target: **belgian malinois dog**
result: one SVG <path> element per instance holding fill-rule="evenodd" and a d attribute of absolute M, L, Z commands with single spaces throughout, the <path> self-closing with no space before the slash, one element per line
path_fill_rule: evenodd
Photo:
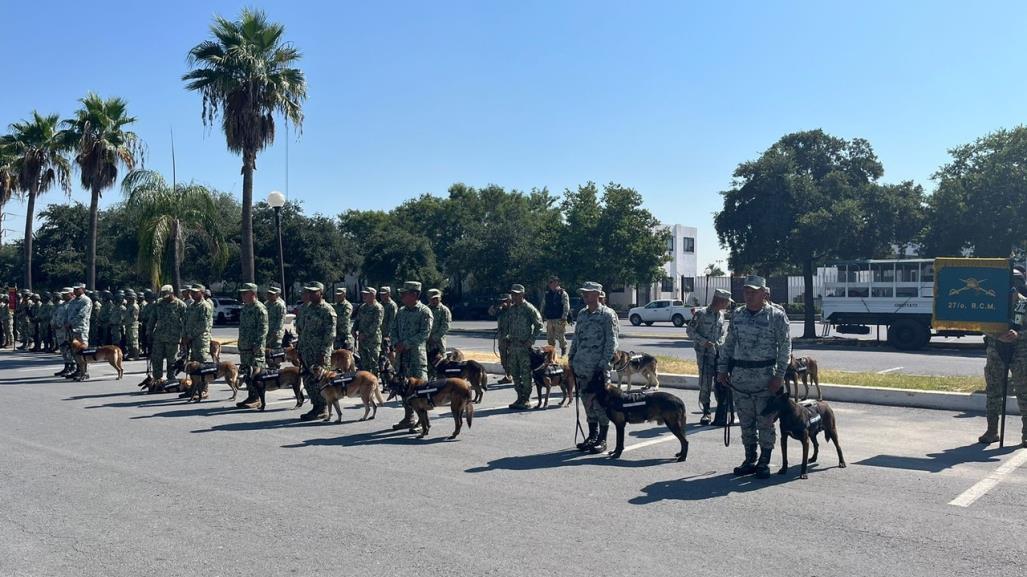
<path fill-rule="evenodd" d="M 122 378 L 124 373 L 123 366 L 123 353 L 120 347 L 112 345 L 97 347 L 94 349 L 90 349 L 78 339 L 73 339 L 70 345 L 77 367 L 79 376 L 75 380 L 83 380 L 88 377 L 87 370 L 87 366 L 92 363 L 101 363 L 106 362 L 116 370 L 118 381 Z"/>
<path fill-rule="evenodd" d="M 600 385 L 597 388 L 596 400 L 606 409 L 607 416 L 616 428 L 616 448 L 608 454 L 613 458 L 619 458 L 624 449 L 625 425 L 629 423 L 655 422 L 665 424 L 680 442 L 681 450 L 676 455 L 678 463 L 687 460 L 689 442 L 685 436 L 686 410 L 684 402 L 679 398 L 669 393 L 656 391 L 649 392 L 627 393 L 621 390 L 619 386 L 612 384 Z"/>
<path fill-rule="evenodd" d="M 809 385 L 811 381 L 814 386 L 818 402 L 823 399 L 819 381 L 819 371 L 817 361 L 811 357 L 794 357 L 790 356 L 789 361 L 784 378 L 784 384 L 791 393 L 795 401 L 799 401 L 804 399 L 809 398 Z M 800 377 L 804 390 L 802 396 L 799 395 L 799 383 Z"/>
<path fill-rule="evenodd" d="M 468 381 L 474 392 L 474 404 L 480 403 L 483 397 L 483 393 L 488 390 L 486 369 L 478 362 L 473 360 L 453 360 L 456 355 L 442 354 L 436 354 L 434 359 L 429 359 L 438 378 L 459 378 Z M 463 354 L 456 351 L 461 359 L 463 358 Z"/>
<path fill-rule="evenodd" d="M 367 371 L 358 371 L 354 373 L 346 374 L 323 370 L 318 378 L 320 385 L 320 391 L 326 402 L 328 409 L 328 413 L 324 421 L 328 423 L 331 419 L 333 406 L 337 415 L 337 422 L 341 423 L 341 411 L 339 400 L 345 397 L 361 397 L 365 411 L 360 421 L 371 420 L 375 418 L 378 407 L 384 404 L 380 389 L 379 380 L 374 374 Z"/>
<path fill-rule="evenodd" d="M 798 403 L 791 399 L 783 389 L 772 399 L 762 412 L 762 416 L 780 420 L 780 430 L 782 461 L 782 467 L 778 473 L 783 475 L 788 471 L 787 442 L 789 436 L 802 442 L 803 456 L 800 478 L 807 479 L 807 467 L 809 462 L 817 462 L 819 450 L 817 435 L 820 431 L 824 432 L 826 441 L 834 441 L 839 461 L 839 468 L 847 468 L 838 440 L 836 416 L 826 401 L 808 400 Z M 809 445 L 812 441 L 813 447 L 813 456 L 808 458 Z"/>
<path fill-rule="evenodd" d="M 570 406 L 573 398 L 575 381 L 573 373 L 568 364 L 559 362 L 555 347 L 547 345 L 540 348 L 531 348 L 530 353 L 530 361 L 532 372 L 532 379 L 535 385 L 538 397 L 536 409 L 548 407 L 549 399 L 552 386 L 557 385 L 565 396 L 557 407 Z M 542 392 L 545 388 L 544 398 Z"/>
<path fill-rule="evenodd" d="M 305 400 L 301 379 L 300 369 L 296 367 L 282 367 L 276 371 L 261 371 L 247 378 L 247 386 L 252 388 L 259 398 L 260 402 L 259 411 L 264 411 L 266 407 L 266 392 L 281 389 L 292 388 L 296 399 L 296 404 L 294 409 L 302 406 Z"/>
<path fill-rule="evenodd" d="M 353 352 L 346 349 L 337 349 L 332 352 L 330 361 L 332 369 L 342 374 L 353 372 L 357 370 Z M 286 359 L 296 367 L 301 367 L 298 349 L 294 345 L 284 349 Z"/>
<path fill-rule="evenodd" d="M 659 382 L 657 374 L 658 366 L 658 360 L 653 356 L 647 353 L 637 354 L 633 352 L 615 351 L 611 364 L 613 370 L 617 371 L 619 384 L 627 383 L 627 390 L 631 390 L 632 384 L 631 380 L 634 373 L 640 373 L 646 380 L 646 388 L 659 389 Z"/>
<path fill-rule="evenodd" d="M 183 369 L 186 375 L 178 380 L 183 391 L 191 391 L 190 401 L 198 402 L 207 396 L 207 390 L 210 384 L 214 383 L 219 378 L 223 378 L 232 391 L 232 396 L 227 400 L 232 401 L 236 399 L 239 388 L 238 384 L 239 368 L 235 363 L 228 361 L 216 363 L 215 372 L 201 373 L 204 364 L 195 361 L 184 364 Z"/>
<path fill-rule="evenodd" d="M 473 403 L 471 399 L 471 385 L 466 380 L 458 378 L 447 378 L 429 382 L 411 377 L 395 379 L 388 384 L 389 400 L 398 396 L 417 414 L 421 431 L 417 438 L 423 438 L 428 434 L 430 427 L 428 412 L 437 406 L 449 402 L 455 424 L 455 430 L 448 439 L 453 440 L 459 435 L 462 425 L 462 417 L 466 416 L 467 426 L 471 428 L 473 417 Z"/>

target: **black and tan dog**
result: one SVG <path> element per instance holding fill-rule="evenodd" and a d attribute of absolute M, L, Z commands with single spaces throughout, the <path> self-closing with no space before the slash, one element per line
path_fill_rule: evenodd
<path fill-rule="evenodd" d="M 92 363 L 107 363 L 116 370 L 118 381 L 122 378 L 124 373 L 123 364 L 123 353 L 120 347 L 111 345 L 90 348 L 78 339 L 73 339 L 70 345 L 77 368 L 75 380 L 80 381 L 85 380 L 88 376 L 87 366 Z"/>
<path fill-rule="evenodd" d="M 355 372 L 357 369 L 354 352 L 344 349 L 337 349 L 332 352 L 330 361 L 332 369 L 340 373 L 346 373 Z M 286 359 L 296 367 L 300 367 L 301 363 L 298 348 L 291 346 L 284 349 Z"/>
<path fill-rule="evenodd" d="M 342 418 L 339 400 L 346 397 L 358 397 L 362 400 L 365 411 L 360 421 L 371 420 L 375 418 L 378 407 L 384 404 L 380 389 L 379 380 L 374 374 L 367 371 L 358 371 L 354 373 L 345 374 L 332 371 L 322 371 L 319 377 L 320 391 L 327 405 L 327 415 L 324 421 L 328 423 L 331 419 L 333 406 L 337 415 L 337 422 L 341 423 Z"/>
<path fill-rule="evenodd" d="M 235 363 L 228 361 L 219 362 L 211 366 L 205 367 L 203 363 L 193 361 L 188 363 L 184 363 L 181 370 L 185 372 L 185 376 L 178 379 L 181 390 L 191 392 L 190 401 L 198 402 L 207 397 L 207 392 L 210 384 L 214 383 L 219 378 L 224 380 L 232 390 L 232 396 L 227 400 L 232 401 L 236 399 L 239 388 L 238 384 L 239 368 Z M 176 362 L 176 373 L 180 372 Z"/>
<path fill-rule="evenodd" d="M 457 350 L 452 350 L 443 355 L 436 351 L 434 359 L 429 359 L 434 369 L 435 375 L 439 378 L 459 378 L 468 381 L 474 392 L 473 402 L 476 404 L 481 402 L 484 391 L 488 391 L 487 378 L 487 373 L 483 365 L 473 360 L 463 360 L 464 355 Z"/>
<path fill-rule="evenodd" d="M 530 349 L 530 361 L 532 372 L 532 378 L 535 385 L 538 397 L 537 409 L 548 406 L 551 389 L 555 384 L 560 388 L 564 396 L 558 407 L 570 406 L 573 398 L 575 382 L 573 372 L 566 363 L 561 363 L 557 355 L 555 347 L 547 345 L 539 348 L 538 347 Z M 543 398 L 543 388 L 546 390 Z"/>
<path fill-rule="evenodd" d="M 678 463 L 687 460 L 689 442 L 685 436 L 686 410 L 684 402 L 679 398 L 669 393 L 656 391 L 651 391 L 631 393 L 622 391 L 619 386 L 609 384 L 593 383 L 596 393 L 596 399 L 605 409 L 608 417 L 616 428 L 616 448 L 609 454 L 613 458 L 619 458 L 624 449 L 625 425 L 629 423 L 655 422 L 665 424 L 680 442 L 681 450 L 676 455 Z M 605 383 L 605 375 L 599 371 L 594 379 L 601 379 Z"/>
<path fill-rule="evenodd" d="M 659 382 L 657 374 L 658 366 L 658 360 L 652 355 L 645 353 L 637 354 L 633 352 L 615 351 L 610 367 L 618 373 L 618 383 L 622 384 L 627 381 L 627 390 L 631 391 L 632 381 L 632 376 L 637 373 L 642 375 L 646 381 L 646 388 L 659 389 Z"/>
<path fill-rule="evenodd" d="M 455 429 L 449 440 L 455 439 L 461 431 L 463 417 L 466 417 L 467 425 L 470 429 L 472 424 L 474 407 L 471 397 L 471 385 L 466 380 L 458 378 L 447 378 L 429 382 L 411 377 L 396 379 L 388 383 L 389 400 L 398 396 L 417 414 L 421 432 L 417 438 L 423 438 L 428 434 L 430 427 L 428 412 L 439 405 L 449 403 L 455 423 Z"/>
<path fill-rule="evenodd" d="M 264 370 L 246 378 L 248 388 L 252 389 L 252 393 L 260 400 L 259 410 L 263 412 L 266 408 L 266 392 L 281 389 L 292 388 L 296 401 L 295 409 L 304 405 L 305 398 L 301 381 L 301 375 L 299 367 L 282 367 L 275 371 Z"/>
<path fill-rule="evenodd" d="M 784 378 L 784 384 L 791 393 L 796 401 L 800 401 L 809 397 L 809 387 L 811 381 L 814 386 L 818 402 L 823 399 L 819 381 L 819 370 L 817 361 L 811 357 L 797 357 L 790 356 L 789 361 Z M 799 384 L 800 378 L 804 389 L 802 396 L 799 395 Z"/>
<path fill-rule="evenodd" d="M 838 441 L 836 417 L 827 402 L 810 400 L 797 403 L 782 389 L 768 404 L 762 413 L 762 417 L 780 420 L 782 464 L 779 474 L 784 474 L 788 471 L 787 440 L 789 436 L 802 442 L 803 450 L 803 458 L 800 479 L 807 479 L 807 471 L 808 463 L 817 461 L 819 450 L 817 434 L 823 430 L 826 441 L 833 441 L 836 447 L 840 468 L 846 468 L 846 464 Z M 812 441 L 814 450 L 812 457 L 808 457 L 809 445 Z"/>

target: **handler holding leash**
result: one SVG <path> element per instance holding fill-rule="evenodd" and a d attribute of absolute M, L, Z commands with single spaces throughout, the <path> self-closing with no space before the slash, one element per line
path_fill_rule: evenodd
<path fill-rule="evenodd" d="M 724 311 L 732 302 L 730 291 L 716 289 L 712 302 L 706 307 L 696 310 L 692 320 L 687 324 L 687 336 L 693 340 L 699 369 L 699 400 L 702 411 L 701 425 L 711 425 L 710 397 L 717 369 L 716 364 L 719 350 L 724 342 Z M 720 391 L 722 387 L 717 387 L 716 395 L 717 401 L 717 420 L 713 422 L 713 426 L 724 426 L 727 418 L 722 407 L 723 401 Z"/>
<path fill-rule="evenodd" d="M 587 281 L 580 291 L 586 305 L 577 315 L 576 326 L 568 357 L 578 388 L 581 392 L 589 431 L 587 439 L 576 446 L 580 450 L 598 454 L 605 451 L 609 420 L 605 410 L 596 399 L 597 387 L 605 386 L 607 379 L 595 379 L 597 371 L 609 372 L 613 355 L 618 345 L 616 314 L 611 309 L 600 303 L 601 284 Z"/>
<path fill-rule="evenodd" d="M 265 351 L 264 347 L 268 338 L 269 326 L 268 309 L 256 299 L 258 285 L 251 283 L 244 283 L 239 290 L 241 300 L 243 304 L 240 314 L 240 320 L 238 338 L 238 347 L 240 358 L 240 374 L 247 382 L 247 398 L 235 405 L 241 408 L 257 408 L 259 404 L 259 397 L 256 392 L 256 388 L 250 384 L 253 377 L 263 371 L 265 367 Z"/>
<path fill-rule="evenodd" d="M 313 282 L 304 287 L 307 302 L 303 307 L 303 315 L 298 315 L 297 328 L 300 335 L 298 350 L 300 357 L 303 383 L 313 408 L 299 418 L 304 421 L 324 419 L 327 415 L 326 403 L 320 392 L 320 384 L 314 375 L 319 373 L 319 369 L 329 367 L 335 339 L 337 318 L 335 309 L 323 300 L 324 285 L 320 282 Z"/>
<path fill-rule="evenodd" d="M 718 382 L 732 389 L 745 451 L 745 461 L 733 471 L 738 476 L 755 474 L 757 478 L 765 479 L 770 477 L 769 461 L 776 442 L 776 436 L 773 422 L 761 416 L 768 403 L 782 386 L 791 351 L 791 344 L 788 319 L 784 311 L 766 302 L 769 292 L 764 277 L 748 276 L 744 285 L 745 306 L 735 309 L 718 362 Z M 761 449 L 758 462 L 756 452 L 757 443 Z"/>
<path fill-rule="evenodd" d="M 1000 415 L 1004 415 L 1004 407 L 1010 383 L 1017 398 L 1022 420 L 1021 444 L 1027 449 L 1027 335 L 1024 334 L 1027 311 L 1027 299 L 1019 293 L 1025 287 L 1025 277 L 1021 270 L 1013 270 L 1014 291 L 1010 295 L 1013 318 L 1010 328 L 1006 333 L 986 335 L 986 364 L 985 369 L 987 404 L 987 431 L 978 439 L 981 444 L 989 444 L 1000 440 L 999 423 Z M 1010 371 L 1013 377 L 1010 382 Z"/>

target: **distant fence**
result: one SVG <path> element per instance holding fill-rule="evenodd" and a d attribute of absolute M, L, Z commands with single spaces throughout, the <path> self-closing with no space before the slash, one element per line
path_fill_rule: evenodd
<path fill-rule="evenodd" d="M 736 301 L 741 301 L 744 278 L 738 277 L 716 276 L 718 277 L 696 277 L 694 285 L 694 290 L 686 300 L 694 304 L 706 304 L 711 300 L 715 290 L 720 289 L 729 290 Z M 803 276 L 790 276 L 786 277 L 773 277 L 766 279 L 774 300 L 778 302 L 801 303 L 805 290 Z M 822 298 L 825 281 L 830 283 L 834 280 L 826 277 L 837 273 L 832 269 L 823 270 L 813 278 L 813 294 L 815 299 Z M 786 295 L 786 302 L 782 295 Z"/>

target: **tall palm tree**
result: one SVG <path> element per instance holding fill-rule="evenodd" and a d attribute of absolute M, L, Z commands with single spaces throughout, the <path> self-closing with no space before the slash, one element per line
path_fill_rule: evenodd
<path fill-rule="evenodd" d="M 3 226 L 6 216 L 5 208 L 8 201 L 17 190 L 17 176 L 15 170 L 15 156 L 12 151 L 10 146 L 4 144 L 2 138 L 0 138 L 0 245 L 2 245 L 3 235 Z"/>
<path fill-rule="evenodd" d="M 192 70 L 183 76 L 187 89 L 201 93 L 203 102 L 202 118 L 205 125 L 212 125 L 219 115 L 229 150 L 242 154 L 243 192 L 241 234 L 241 269 L 243 281 L 254 282 L 254 262 L 252 220 L 253 175 L 258 152 L 273 143 L 275 133 L 274 114 L 279 113 L 298 127 L 302 124 L 302 104 L 306 97 L 306 83 L 304 73 L 293 66 L 302 56 L 292 44 L 283 40 L 284 26 L 268 21 L 263 11 L 244 9 L 236 22 L 217 16 L 211 27 L 212 38 L 197 45 L 190 50 L 188 57 Z"/>
<path fill-rule="evenodd" d="M 181 187 L 170 187 L 159 172 L 146 170 L 135 170 L 126 175 L 122 183 L 123 192 L 127 199 L 127 208 L 139 214 L 138 265 L 139 272 L 148 277 L 155 288 L 161 284 L 161 273 L 167 260 L 169 243 L 171 248 L 170 268 L 174 287 L 182 287 L 180 268 L 184 254 L 186 238 L 191 234 L 197 234 L 206 240 L 209 251 L 221 267 L 227 259 L 227 247 L 217 219 L 218 213 L 214 197 L 210 190 L 200 185 L 192 184 Z"/>
<path fill-rule="evenodd" d="M 95 289 L 98 203 L 103 191 L 112 187 L 117 180 L 119 163 L 130 171 L 134 169 L 137 158 L 142 156 L 139 139 L 135 133 L 124 129 L 128 125 L 134 123 L 136 119 L 127 115 L 127 102 L 120 98 L 104 99 L 93 93 L 80 100 L 82 107 L 75 112 L 74 118 L 63 122 L 74 147 L 75 161 L 79 168 L 82 186 L 91 192 L 89 235 L 89 244 L 87 252 L 86 281 L 88 289 Z"/>
<path fill-rule="evenodd" d="M 70 181 L 71 165 L 64 155 L 69 149 L 68 135 L 60 129 L 60 120 L 57 114 L 43 116 L 34 110 L 32 119 L 10 124 L 11 133 L 3 137 L 0 141 L 14 156 L 13 165 L 17 180 L 17 187 L 27 198 L 26 221 L 24 235 L 24 285 L 26 289 L 32 289 L 32 240 L 35 203 L 38 196 L 57 184 L 69 195 L 71 191 Z"/>

